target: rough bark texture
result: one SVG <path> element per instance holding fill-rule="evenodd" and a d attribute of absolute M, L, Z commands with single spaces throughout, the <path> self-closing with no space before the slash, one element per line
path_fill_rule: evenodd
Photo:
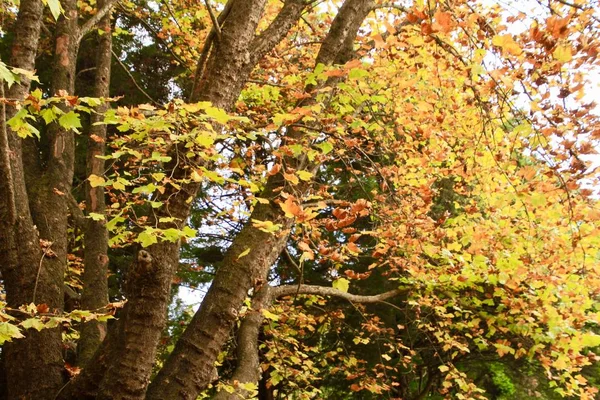
<path fill-rule="evenodd" d="M 252 300 L 252 308 L 245 316 L 240 326 L 237 336 L 237 353 L 236 351 L 237 365 L 229 383 L 236 389 L 232 394 L 224 390 L 217 393 L 213 400 L 235 400 L 248 397 L 249 393 L 237 384 L 242 383 L 253 383 L 258 384 L 261 375 L 260 370 L 259 345 L 259 335 L 264 317 L 263 318 L 262 310 L 270 307 L 273 298 L 271 294 L 271 286 L 265 285 Z"/>
<path fill-rule="evenodd" d="M 60 286 L 55 283 L 51 272 L 43 268 L 46 259 L 40 247 L 39 234 L 33 222 L 29 207 L 22 153 L 21 139 L 3 124 L 0 145 L 2 153 L 0 160 L 0 221 L 0 252 L 1 268 L 7 294 L 7 306 L 16 308 L 23 304 L 32 302 L 35 298 L 36 303 L 45 303 L 51 308 L 62 308 L 62 274 L 60 278 Z M 29 330 L 26 334 L 27 338 L 5 344 L 3 349 L 5 364 L 8 399 L 51 399 L 63 382 L 63 364 L 61 350 L 61 338 L 59 330 L 46 330 L 39 332 Z M 42 1 L 37 0 L 21 0 L 14 35 L 10 65 L 28 70 L 33 70 L 40 32 L 43 9 Z M 20 85 L 14 84 L 7 93 L 7 97 L 17 100 L 23 99 L 29 90 L 29 82 L 25 79 Z M 13 115 L 16 110 L 8 106 L 3 114 L 5 121 Z"/>
<path fill-rule="evenodd" d="M 108 286 L 107 282 L 108 266 L 108 234 L 105 220 L 97 221 L 91 219 L 86 222 L 84 237 L 84 272 L 82 278 L 84 288 L 81 299 L 81 308 L 89 310 L 96 310 L 108 304 Z M 112 54 L 111 16 L 108 12 L 101 20 L 98 26 L 105 33 L 98 36 L 94 97 L 109 97 L 109 92 Z M 96 157 L 105 155 L 106 125 L 93 125 L 101 120 L 109 105 L 103 104 L 96 109 L 97 114 L 92 115 L 92 125 L 89 133 L 86 163 L 88 176 L 92 174 L 100 176 L 104 173 L 105 163 L 103 159 Z M 85 365 L 92 357 L 106 335 L 106 323 L 101 323 L 97 321 L 90 321 L 82 326 L 78 346 L 78 361 L 80 365 Z M 87 211 L 105 215 L 105 201 L 104 190 L 101 186 L 93 188 L 87 181 L 85 190 Z M 97 2 L 100 9 L 105 6 L 106 0 Z"/>
<path fill-rule="evenodd" d="M 272 201 L 268 204 L 257 204 L 249 220 L 271 221 L 275 224 L 281 224 L 282 228 L 279 234 L 271 234 L 263 232 L 248 223 L 236 237 L 228 251 L 201 306 L 177 344 L 171 355 L 149 388 L 148 399 L 176 398 L 193 399 L 210 383 L 215 361 L 222 346 L 228 337 L 239 310 L 250 289 L 259 289 L 267 274 L 268 270 L 278 257 L 285 245 L 293 220 L 285 216 L 280 206 Z M 323 45 L 317 61 L 326 64 L 346 62 L 352 53 L 348 51 L 348 44 L 352 45 L 359 28 L 372 6 L 372 1 L 356 0 L 348 0 L 344 4 L 333 22 L 330 32 Z M 280 174 L 269 178 L 265 189 L 261 197 L 273 200 L 285 182 Z M 228 69 L 229 65 L 221 62 L 215 57 L 209 64 L 208 71 L 218 66 L 227 65 L 225 69 L 216 69 L 216 83 L 223 83 L 223 80 L 233 78 Z M 286 164 L 296 168 L 305 163 L 304 159 L 290 160 Z M 300 139 L 303 134 L 299 131 L 291 131 L 292 140 Z M 301 196 L 307 187 L 295 187 L 295 192 Z M 207 92 L 212 94 L 217 86 L 207 85 Z M 244 48 L 235 47 L 237 54 L 244 56 Z M 243 257 L 239 256 L 249 248 L 249 253 Z M 236 88 L 239 81 L 234 79 L 233 84 Z M 227 98 L 223 94 L 215 95 L 219 98 Z M 231 14 L 227 21 L 234 20 Z M 239 68 L 245 68 L 242 62 Z"/>

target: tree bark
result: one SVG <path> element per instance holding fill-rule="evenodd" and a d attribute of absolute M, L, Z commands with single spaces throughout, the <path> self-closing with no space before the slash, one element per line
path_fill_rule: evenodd
<path fill-rule="evenodd" d="M 280 206 L 272 201 L 267 204 L 257 204 L 248 220 L 271 221 L 275 224 L 282 224 L 280 234 L 265 233 L 248 222 L 236 237 L 228 251 L 202 304 L 162 369 L 152 383 L 148 392 L 148 399 L 180 398 L 185 399 L 193 399 L 210 383 L 215 362 L 222 346 L 226 340 L 244 300 L 251 289 L 259 290 L 266 277 L 268 270 L 282 251 L 293 223 L 293 219 L 286 217 Z M 361 24 L 371 9 L 372 2 L 363 0 L 347 0 L 334 20 L 330 31 L 321 49 L 316 61 L 326 64 L 346 62 L 352 52 L 348 52 L 348 44 L 352 45 Z M 280 173 L 269 178 L 265 189 L 260 197 L 275 200 L 286 182 Z M 217 82 L 233 78 L 229 73 L 222 72 L 217 69 Z M 306 161 L 302 159 L 290 159 L 286 164 L 296 168 Z M 300 185 L 295 188 L 295 193 L 301 196 L 308 189 L 308 185 Z M 292 140 L 300 139 L 303 133 L 292 129 L 290 135 Z M 222 64 L 215 58 L 209 65 L 208 71 Z M 214 87 L 209 85 L 207 89 L 208 93 L 214 93 Z M 247 255 L 240 257 L 246 250 L 251 250 Z M 223 94 L 215 95 L 219 98 L 226 98 Z M 238 80 L 233 79 L 234 86 L 238 84 Z M 244 54 L 243 48 L 236 53 Z"/>
<path fill-rule="evenodd" d="M 88 310 L 95 310 L 105 306 L 108 302 L 108 284 L 107 280 L 108 270 L 108 234 L 105 220 L 97 221 L 91 219 L 85 222 L 84 243 L 84 255 L 83 290 L 81 300 L 81 308 Z M 97 27 L 105 33 L 98 36 L 98 40 L 94 96 L 101 98 L 109 97 L 112 51 L 111 14 L 107 13 L 100 21 Z M 108 109 L 108 104 L 103 104 L 97 107 L 91 119 L 92 125 L 89 133 L 86 163 L 88 176 L 92 174 L 99 176 L 103 175 L 105 166 L 104 160 L 96 157 L 105 155 L 106 125 L 93 125 L 102 121 L 104 112 Z M 91 359 L 106 335 L 106 323 L 91 321 L 82 326 L 78 348 L 78 363 L 83 366 Z M 93 187 L 86 181 L 86 211 L 104 215 L 106 207 L 104 189 L 100 187 Z M 106 6 L 107 0 L 99 0 L 98 10 Z"/>
<path fill-rule="evenodd" d="M 7 294 L 7 303 L 9 307 L 15 308 L 33 301 L 46 304 L 52 309 L 62 309 L 62 274 L 60 278 L 60 284 L 54 281 L 52 273 L 43 268 L 45 258 L 39 243 L 40 237 L 29 208 L 29 200 L 25 183 L 25 169 L 23 164 L 21 139 L 5 125 L 5 121 L 15 113 L 14 107 L 8 106 L 4 109 L 2 130 L 0 141 L 0 204 L 0 254 L 2 273 Z M 7 395 L 9 399 L 51 399 L 63 383 L 63 367 L 60 330 L 55 329 L 38 332 L 33 330 L 26 331 L 26 338 L 7 343 L 3 346 L 7 387 Z M 12 45 L 10 65 L 33 72 L 43 13 L 43 3 L 38 0 L 22 0 L 20 5 L 15 28 L 15 37 Z M 23 79 L 21 83 L 13 85 L 8 92 L 8 97 L 17 100 L 22 100 L 29 91 L 29 80 Z"/>

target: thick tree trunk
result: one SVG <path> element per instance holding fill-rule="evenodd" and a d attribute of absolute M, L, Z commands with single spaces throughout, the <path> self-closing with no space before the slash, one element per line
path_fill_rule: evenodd
<path fill-rule="evenodd" d="M 0 142 L 0 175 L 0 242 L 0 255 L 2 273 L 7 293 L 7 306 L 16 308 L 33 301 L 39 304 L 45 303 L 52 309 L 62 309 L 62 274 L 59 282 L 55 282 L 53 271 L 44 268 L 48 259 L 40 247 L 40 237 L 30 213 L 22 154 L 22 143 L 20 138 L 3 124 Z M 5 344 L 3 349 L 5 364 L 8 399 L 51 399 L 63 383 L 63 367 L 60 330 L 55 329 L 38 332 L 31 330 L 26 333 L 26 338 Z M 34 67 L 43 13 L 43 3 L 38 0 L 22 0 L 20 4 L 16 25 L 10 65 L 32 71 Z M 19 85 L 13 85 L 6 96 L 17 100 L 23 99 L 29 90 L 29 82 L 25 80 Z M 13 115 L 15 110 L 11 107 L 7 107 L 4 114 L 5 121 Z"/>
<path fill-rule="evenodd" d="M 276 260 L 284 247 L 293 222 L 292 218 L 287 218 L 280 207 L 272 201 L 268 204 L 257 204 L 249 220 L 271 221 L 282 226 L 281 231 L 277 234 L 266 233 L 248 223 L 236 237 L 228 251 L 201 306 L 177 344 L 173 352 L 149 388 L 148 399 L 180 398 L 185 399 L 193 399 L 210 383 L 213 373 L 214 365 L 221 348 L 226 341 L 244 300 L 251 289 L 259 290 L 266 277 L 268 270 Z M 352 45 L 359 28 L 372 6 L 372 2 L 363 0 L 347 0 L 341 8 L 333 23 L 329 34 L 321 49 L 316 61 L 326 64 L 347 62 L 352 53 L 348 51 L 348 44 Z M 285 185 L 283 177 L 279 174 L 269 178 L 265 189 L 260 197 L 274 200 Z M 289 160 L 285 164 L 293 167 L 306 166 L 304 159 Z M 291 130 L 289 140 L 297 140 L 303 138 L 300 131 Z M 308 189 L 307 185 L 294 187 L 294 193 L 300 196 Z M 228 77 L 228 74 L 219 73 L 218 78 Z M 224 65 L 215 61 L 210 65 Z M 248 254 L 241 257 L 248 250 Z"/>
<path fill-rule="evenodd" d="M 81 308 L 89 310 L 96 310 L 108 304 L 108 285 L 107 281 L 108 267 L 108 234 L 105 220 L 97 221 L 91 219 L 86 222 L 84 237 L 84 272 L 82 277 L 83 289 L 81 300 Z M 111 17 L 109 12 L 99 23 L 99 27 L 104 33 L 98 36 L 94 96 L 101 98 L 109 96 L 112 53 Z M 105 155 L 106 125 L 94 125 L 94 123 L 102 121 L 104 112 L 108 109 L 107 103 L 97 107 L 96 113 L 92 115 L 92 125 L 89 133 L 86 163 L 88 176 L 92 174 L 99 176 L 103 175 L 105 166 L 104 160 L 96 157 Z M 78 363 L 83 366 L 91 359 L 106 335 L 106 323 L 91 321 L 82 326 L 78 348 Z M 86 181 L 86 207 L 88 212 L 105 215 L 105 196 L 103 187 L 92 187 Z M 106 1 L 100 0 L 97 8 L 104 6 Z"/>

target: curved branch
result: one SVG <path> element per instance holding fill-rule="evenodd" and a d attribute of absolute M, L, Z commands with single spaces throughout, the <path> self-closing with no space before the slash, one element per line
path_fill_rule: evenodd
<path fill-rule="evenodd" d="M 274 299 L 297 294 L 304 294 L 336 297 L 341 298 L 353 303 L 367 304 L 384 302 L 390 299 L 409 292 L 413 287 L 405 287 L 396 289 L 375 295 L 358 295 L 345 292 L 334 288 L 315 285 L 284 285 L 272 289 L 272 296 Z"/>
<path fill-rule="evenodd" d="M 162 108 L 162 105 L 156 101 L 140 86 L 127 67 L 119 58 L 117 54 L 111 48 L 111 52 L 114 57 L 118 63 L 129 77 L 138 90 L 148 99 L 150 100 L 150 102 Z"/>

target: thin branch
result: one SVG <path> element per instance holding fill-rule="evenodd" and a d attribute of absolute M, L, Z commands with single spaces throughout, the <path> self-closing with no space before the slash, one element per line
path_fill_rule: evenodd
<path fill-rule="evenodd" d="M 89 33 L 112 8 L 115 2 L 119 0 L 106 0 L 105 4 L 101 9 L 97 10 L 96 14 L 84 23 L 79 30 L 76 40 L 79 42 L 83 39 L 83 37 Z"/>
<path fill-rule="evenodd" d="M 368 304 L 385 302 L 387 300 L 409 292 L 414 288 L 410 287 L 407 287 L 396 289 L 376 295 L 358 295 L 352 294 L 330 287 L 314 285 L 285 285 L 273 288 L 273 298 L 278 298 L 293 295 L 297 292 L 299 294 L 308 294 L 315 295 L 336 297 L 344 299 L 350 302 L 357 303 Z"/>
<path fill-rule="evenodd" d="M 68 192 L 69 193 L 65 193 L 68 208 L 72 215 L 77 227 L 84 230 L 87 224 L 87 220 L 81 209 L 79 207 L 77 202 L 73 196 L 72 193 Z"/>
<path fill-rule="evenodd" d="M 129 77 L 139 91 L 148 99 L 154 104 L 162 108 L 162 105 L 153 99 L 137 82 L 125 64 L 121 61 L 116 53 L 111 48 L 111 52 L 113 56 Z"/>
<path fill-rule="evenodd" d="M 214 28 L 216 33 L 217 39 L 220 43 L 221 39 L 221 31 L 219 23 L 213 12 L 208 0 L 204 0 L 205 4 L 211 20 L 213 24 L 213 28 Z"/>
<path fill-rule="evenodd" d="M 135 19 L 141 23 L 148 32 L 152 34 L 155 39 L 161 42 L 180 65 L 184 67 L 186 66 L 186 62 L 174 52 L 169 43 L 165 39 L 161 38 L 158 33 L 148 22 L 141 18 L 140 18 L 134 14 L 132 14 L 124 7 L 120 5 L 120 9 L 128 16 Z"/>

